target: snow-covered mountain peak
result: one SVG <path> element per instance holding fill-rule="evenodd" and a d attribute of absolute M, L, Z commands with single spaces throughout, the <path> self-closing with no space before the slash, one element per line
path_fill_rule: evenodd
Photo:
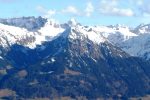
<path fill-rule="evenodd" d="M 43 18 L 40 16 L 36 18 L 34 17 L 24 17 L 16 18 L 4 19 L 0 19 L 0 23 L 7 25 L 12 26 L 23 28 L 25 28 L 30 31 L 35 31 L 39 29 L 44 26 L 44 25 L 47 21 L 47 19 L 45 18 Z"/>
<path fill-rule="evenodd" d="M 79 39 L 83 41 L 86 39 L 88 39 L 94 43 L 99 44 L 108 40 L 102 36 L 102 35 L 95 31 L 91 29 L 92 30 L 89 29 L 88 31 L 85 27 L 81 26 L 77 26 L 75 27 L 71 27 L 66 30 L 63 34 L 64 34 L 64 37 L 67 37 L 73 40 Z"/>
<path fill-rule="evenodd" d="M 0 42 L 1 46 L 6 47 L 8 47 L 12 45 L 17 43 L 18 44 L 29 47 L 30 48 L 34 48 L 37 46 L 35 45 L 40 45 L 45 41 L 50 41 L 54 39 L 58 36 L 59 36 L 59 34 L 63 32 L 66 29 L 61 28 L 59 24 L 57 24 L 54 20 L 48 19 L 47 20 L 47 21 L 41 28 L 36 31 L 32 32 L 34 31 L 29 31 L 28 29 L 24 28 L 22 28 L 14 26 L 2 24 L 0 22 Z"/>
<path fill-rule="evenodd" d="M 138 35 L 134 34 L 136 33 L 131 32 L 130 28 L 129 27 L 121 26 L 96 26 L 98 27 L 93 27 L 93 31 L 94 30 L 102 35 L 106 38 L 111 42 L 115 44 L 119 43 L 117 42 L 122 42 L 127 40 Z"/>
<path fill-rule="evenodd" d="M 32 32 L 30 32 L 26 29 L 12 26 L 1 24 L 0 25 L 0 45 L 3 47 L 7 47 L 11 45 L 16 43 L 24 45 L 26 45 L 32 41 L 35 39 L 33 38 L 35 34 Z M 26 41 L 29 39 L 30 39 L 30 41 Z"/>
<path fill-rule="evenodd" d="M 60 23 L 54 19 L 47 19 L 47 21 L 44 26 L 47 25 L 51 26 L 56 27 L 56 28 L 60 26 Z"/>
<path fill-rule="evenodd" d="M 103 43 L 107 41 L 119 47 L 131 55 L 136 56 L 144 57 L 148 59 L 150 59 L 150 55 L 149 51 L 150 51 L 149 47 L 150 35 L 150 24 L 142 24 L 137 27 L 133 29 L 127 26 L 123 25 L 97 26 L 83 26 L 80 24 L 73 18 L 67 23 L 61 24 L 59 24 L 56 20 L 52 19 L 47 19 L 40 17 L 37 18 L 33 17 L 22 17 L 22 18 L 2 19 L 0 19 L 0 46 L 6 48 L 6 47 L 10 47 L 14 44 L 17 44 L 31 48 L 36 48 L 38 44 L 39 45 L 42 45 L 43 42 L 51 41 L 61 36 L 68 38 L 71 40 L 75 40 L 79 39 L 83 41 L 88 39 L 94 43 L 98 44 Z"/>
<path fill-rule="evenodd" d="M 140 24 L 140 25 L 136 27 L 133 31 L 134 32 L 139 35 L 144 34 L 150 33 L 150 24 Z"/>
<path fill-rule="evenodd" d="M 79 24 L 76 20 L 75 18 L 71 18 L 68 22 L 68 25 L 71 26 L 75 26 Z"/>
<path fill-rule="evenodd" d="M 123 24 L 117 24 L 113 26 L 117 28 L 124 27 L 129 27 Z"/>
<path fill-rule="evenodd" d="M 46 24 L 42 27 L 40 27 L 42 28 L 38 30 L 38 33 L 40 33 L 37 37 L 36 43 L 39 44 L 41 44 L 42 41 L 50 41 L 54 39 L 60 35 L 65 29 L 60 26 L 60 24 L 58 24 L 53 20 L 48 20 Z"/>

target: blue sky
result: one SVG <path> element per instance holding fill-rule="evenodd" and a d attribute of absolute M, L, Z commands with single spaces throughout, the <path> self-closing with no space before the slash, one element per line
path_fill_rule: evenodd
<path fill-rule="evenodd" d="M 74 18 L 81 23 L 87 25 L 108 25 L 123 24 L 133 26 L 135 26 L 141 23 L 150 23 L 150 7 L 149 0 L 0 0 L 0 18 L 23 17 L 21 16 L 41 16 L 55 19 L 59 21 L 60 22 L 65 22 L 72 18 Z"/>

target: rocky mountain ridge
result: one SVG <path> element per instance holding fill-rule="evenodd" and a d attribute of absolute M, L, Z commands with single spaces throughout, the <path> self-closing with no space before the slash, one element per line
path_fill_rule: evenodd
<path fill-rule="evenodd" d="M 1 36 L 0 73 L 0 93 L 7 93 L 0 96 L 0 98 L 5 99 L 11 100 L 20 99 L 27 99 L 46 98 L 53 99 L 67 97 L 70 99 L 98 99 L 102 98 L 107 99 L 127 99 L 131 97 L 136 97 L 148 95 L 150 92 L 150 67 L 149 69 L 150 62 L 142 58 L 132 56 L 124 50 L 123 45 L 120 46 L 120 43 L 125 44 L 125 42 L 139 36 L 132 32 L 131 32 L 129 28 L 120 26 L 115 27 L 97 26 L 84 26 L 80 24 L 73 19 L 67 23 L 63 24 L 58 24 L 51 20 L 47 20 L 47 22 L 40 28 L 35 31 L 31 31 L 27 29 L 3 24 L 0 24 L 0 28 L 2 37 Z M 21 43 L 18 39 L 23 41 Z M 7 30 L 9 32 L 4 32 Z M 116 41 L 119 39 L 118 43 Z M 29 38 L 33 37 L 33 39 Z"/>

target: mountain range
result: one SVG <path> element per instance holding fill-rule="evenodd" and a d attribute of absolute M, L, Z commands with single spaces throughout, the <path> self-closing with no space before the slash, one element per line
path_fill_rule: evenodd
<path fill-rule="evenodd" d="M 30 99 L 40 99 L 44 98 L 51 99 L 76 99 L 80 100 L 89 99 L 99 99 L 103 98 L 108 99 L 123 99 L 125 100 L 129 98 L 145 96 L 150 94 L 150 48 L 149 44 L 150 38 L 150 24 L 141 24 L 135 28 L 131 28 L 123 25 L 97 26 L 85 26 L 79 23 L 74 19 L 72 19 L 65 23 L 61 24 L 57 23 L 54 19 L 48 19 L 40 17 L 37 18 L 33 17 L 23 17 L 21 18 L 0 19 L 0 98 L 4 99 L 13 100 L 19 99 L 23 100 Z"/>

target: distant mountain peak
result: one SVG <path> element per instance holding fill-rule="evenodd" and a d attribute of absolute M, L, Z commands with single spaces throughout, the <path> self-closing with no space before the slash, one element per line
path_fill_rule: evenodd
<path fill-rule="evenodd" d="M 108 40 L 103 36 L 97 32 L 93 30 L 92 29 L 91 27 L 88 31 L 85 27 L 81 26 L 77 26 L 79 25 L 72 27 L 70 27 L 63 32 L 63 36 L 68 38 L 72 40 L 78 40 L 76 39 L 83 41 L 86 39 L 87 39 L 93 42 L 94 43 L 99 44 L 104 42 Z"/>
<path fill-rule="evenodd" d="M 7 25 L 12 26 L 23 28 L 25 28 L 30 31 L 35 31 L 39 29 L 44 26 L 47 21 L 47 19 L 45 18 L 40 17 L 42 16 L 36 17 L 30 16 L 32 17 L 24 17 L 16 18 L 4 19 L 0 19 L 0 23 Z"/>
<path fill-rule="evenodd" d="M 150 24 L 142 24 L 133 29 L 127 26 L 118 24 L 119 25 L 101 26 L 84 26 L 79 23 L 75 18 L 71 18 L 68 22 L 64 23 L 61 24 L 54 19 L 38 17 L 34 17 L 29 17 L 12 18 L 8 19 L 0 19 L 0 46 L 5 48 L 10 46 L 16 44 L 22 45 L 31 48 L 36 48 L 37 45 L 42 45 L 43 42 L 51 41 L 57 38 L 62 34 L 66 37 L 70 38 L 71 39 L 83 39 L 81 40 L 88 39 L 92 41 L 92 42 L 97 44 L 102 43 L 106 41 L 108 41 L 115 45 L 119 47 L 131 55 L 135 56 L 139 56 L 142 57 L 144 56 L 150 59 L 150 57 L 146 55 L 150 55 L 149 50 L 149 44 L 148 44 L 150 40 L 148 37 L 150 37 Z M 134 51 L 137 50 L 136 52 Z"/>
<path fill-rule="evenodd" d="M 68 22 L 68 25 L 73 26 L 75 26 L 79 24 L 75 18 L 71 18 Z"/>

